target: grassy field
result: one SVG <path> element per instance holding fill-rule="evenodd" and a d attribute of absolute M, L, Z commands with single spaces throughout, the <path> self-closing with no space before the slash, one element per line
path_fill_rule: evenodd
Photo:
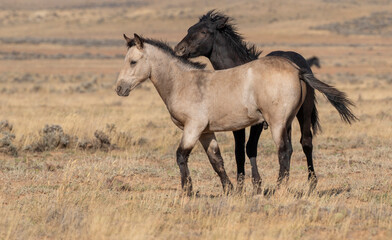
<path fill-rule="evenodd" d="M 3 0 L 0 7 L 0 239 L 392 239 L 392 37 L 392 5 L 387 1 L 330 1 L 325 0 L 285 1 L 170 1 L 129 1 L 125 0 L 103 1 L 60 1 L 38 0 L 30 2 Z M 197 196 L 189 198 L 181 195 L 179 170 L 175 160 L 175 152 L 182 134 L 171 121 L 165 106 L 150 82 L 145 83 L 126 98 L 117 97 L 113 89 L 126 49 L 121 35 L 137 33 L 150 37 L 166 40 L 173 45 L 181 40 L 188 28 L 197 21 L 199 16 L 213 8 L 219 9 L 236 19 L 238 29 L 246 39 L 256 44 L 265 54 L 277 49 L 298 51 L 306 57 L 319 56 L 323 68 L 314 70 L 317 77 L 347 93 L 357 106 L 354 110 L 360 121 L 350 126 L 343 123 L 334 108 L 318 93 L 318 104 L 323 131 L 314 140 L 315 166 L 319 181 L 316 191 L 308 196 L 306 160 L 299 143 L 300 134 L 297 122 L 293 123 L 293 153 L 289 184 L 272 194 L 253 195 L 250 177 L 250 163 L 246 163 L 246 190 L 243 194 L 223 195 L 220 182 L 199 143 L 191 154 L 189 164 Z M 279 167 L 275 146 L 268 130 L 263 132 L 259 143 L 258 163 L 265 191 L 275 188 Z M 232 133 L 217 133 L 228 175 L 235 184 L 236 170 Z"/>

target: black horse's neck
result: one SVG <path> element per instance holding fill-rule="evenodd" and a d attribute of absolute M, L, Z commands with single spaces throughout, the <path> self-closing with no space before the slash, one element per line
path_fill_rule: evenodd
<path fill-rule="evenodd" d="M 209 56 L 207 56 L 215 70 L 227 69 L 241 65 L 251 61 L 258 58 L 254 56 L 248 53 L 249 50 L 245 44 L 238 42 L 230 38 L 230 36 L 223 32 L 217 32 L 216 34 L 215 40 L 213 44 L 212 50 Z"/>

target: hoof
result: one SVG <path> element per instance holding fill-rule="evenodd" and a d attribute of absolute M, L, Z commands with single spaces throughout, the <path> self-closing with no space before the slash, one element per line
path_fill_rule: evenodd
<path fill-rule="evenodd" d="M 309 182 L 309 186 L 308 195 L 312 193 L 315 189 L 317 185 L 318 181 L 316 175 L 315 177 L 314 175 L 310 177 L 308 181 Z"/>
<path fill-rule="evenodd" d="M 244 175 L 240 174 L 239 176 L 238 174 L 237 181 L 237 193 L 243 193 L 244 189 L 244 183 L 245 179 Z"/>
<path fill-rule="evenodd" d="M 183 194 L 187 196 L 192 196 L 193 194 L 192 185 L 190 181 L 189 183 L 185 184 L 182 186 Z"/>
<path fill-rule="evenodd" d="M 258 180 L 252 179 L 253 187 L 253 193 L 254 195 L 258 195 L 262 193 L 262 189 L 261 184 L 262 186 L 262 181 L 263 180 L 259 179 Z"/>
<path fill-rule="evenodd" d="M 234 192 L 234 188 L 232 184 L 230 183 L 232 182 L 228 182 L 223 188 L 224 192 L 225 195 L 229 195 L 233 193 Z"/>

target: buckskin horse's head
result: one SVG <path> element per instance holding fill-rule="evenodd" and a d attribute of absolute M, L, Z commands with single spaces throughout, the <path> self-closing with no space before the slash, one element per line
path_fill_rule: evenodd
<path fill-rule="evenodd" d="M 116 91 L 119 96 L 128 96 L 131 91 L 141 83 L 149 78 L 151 73 L 151 69 L 147 59 L 145 55 L 145 51 L 143 42 L 144 40 L 136 34 L 134 34 L 134 39 L 129 39 L 124 33 L 124 37 L 127 43 L 128 49 L 127 53 L 125 57 L 123 68 L 121 70 L 116 83 Z"/>

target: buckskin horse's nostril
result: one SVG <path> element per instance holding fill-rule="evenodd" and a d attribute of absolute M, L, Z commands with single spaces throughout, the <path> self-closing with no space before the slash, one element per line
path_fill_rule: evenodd
<path fill-rule="evenodd" d="M 116 92 L 119 93 L 120 93 L 121 89 L 121 86 L 119 86 L 116 88 Z"/>

